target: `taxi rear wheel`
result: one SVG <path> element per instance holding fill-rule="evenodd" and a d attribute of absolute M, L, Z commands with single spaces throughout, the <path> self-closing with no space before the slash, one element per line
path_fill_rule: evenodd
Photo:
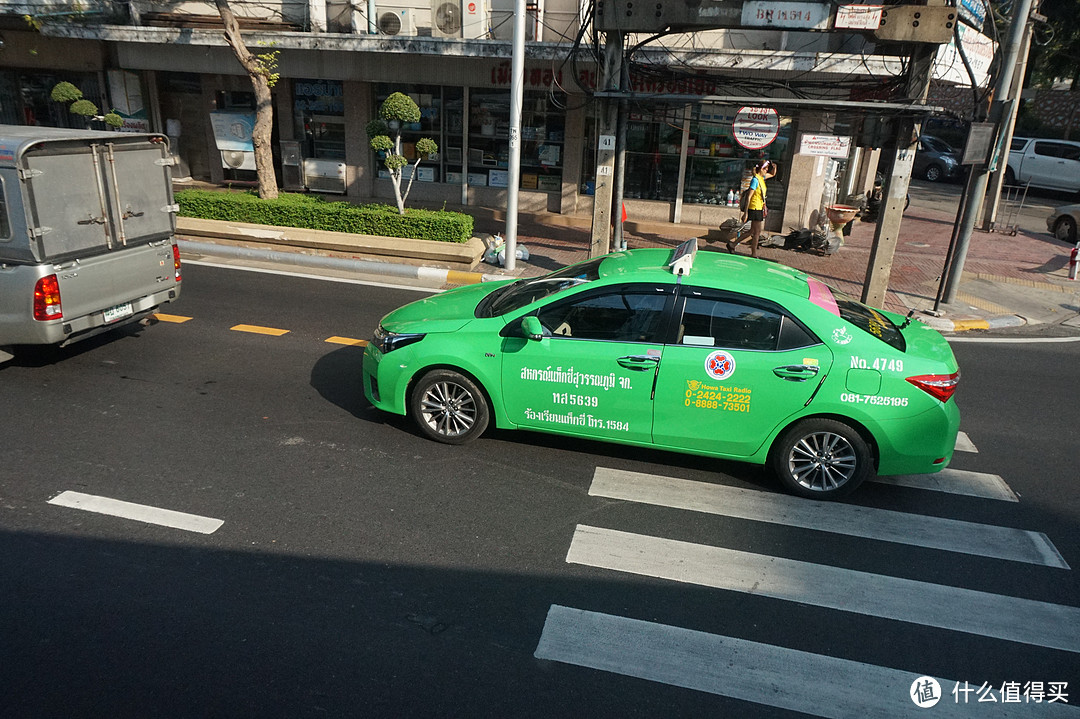
<path fill-rule="evenodd" d="M 414 388 L 410 399 L 409 412 L 413 420 L 424 435 L 431 439 L 449 444 L 464 444 L 480 436 L 486 429 L 489 419 L 489 412 L 486 398 L 477 385 L 466 376 L 452 370 L 433 370 L 422 377 Z"/>
<path fill-rule="evenodd" d="M 824 500 L 842 497 L 850 493 L 870 475 L 872 470 L 872 454 L 865 440 L 853 428 L 836 420 L 813 418 L 798 422 L 785 432 L 775 444 L 769 458 L 770 468 L 787 490 L 799 496 Z"/>

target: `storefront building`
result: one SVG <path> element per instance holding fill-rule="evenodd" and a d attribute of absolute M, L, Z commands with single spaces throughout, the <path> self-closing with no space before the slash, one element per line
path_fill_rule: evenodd
<path fill-rule="evenodd" d="M 270 45 L 278 55 L 273 140 L 275 169 L 283 190 L 335 193 L 359 201 L 392 199 L 393 189 L 364 132 L 387 94 L 407 92 L 421 108 L 421 121 L 403 129 L 404 154 L 412 160 L 417 139 L 429 137 L 439 145 L 438 156 L 421 158 L 408 204 L 417 206 L 505 208 L 508 182 L 511 72 L 507 22 L 498 23 L 499 8 L 489 16 L 489 31 L 442 38 L 434 20 L 430 36 L 391 37 L 359 34 L 340 6 L 323 3 L 329 32 L 257 30 L 246 35 L 253 52 Z M 717 78 L 737 76 L 779 82 L 794 75 L 827 84 L 830 78 L 850 78 L 860 73 L 893 77 L 902 71 L 903 58 L 861 54 L 861 39 L 844 52 L 829 52 L 841 36 L 763 31 L 701 33 L 713 39 L 693 54 L 705 75 L 694 81 L 659 81 L 630 74 L 630 85 L 648 98 L 629 101 L 626 114 L 625 203 L 631 218 L 714 226 L 738 212 L 729 203 L 747 181 L 752 164 L 767 157 L 781 168 L 770 188 L 768 228 L 808 225 L 831 169 L 818 157 L 802 157 L 798 143 L 803 133 L 857 134 L 858 124 L 842 112 L 780 106 L 776 139 L 761 149 L 749 150 L 739 144 L 731 127 L 742 102 L 771 103 L 766 97 L 717 102 Z M 87 96 L 116 107 L 110 72 L 137 78 L 138 91 L 127 90 L 124 106 L 144 107 L 147 128 L 168 133 L 179 167 L 175 175 L 217 183 L 254 181 L 253 156 L 240 145 L 223 144 L 220 131 L 223 114 L 234 125 L 255 110 L 250 83 L 217 29 L 185 29 L 179 13 L 180 28 L 147 26 L 47 26 L 40 33 L 6 30 L 5 71 L 0 71 L 0 88 L 5 98 L 17 92 L 22 102 L 0 101 L 2 121 L 22 124 L 49 112 L 49 125 L 71 121 L 41 96 L 53 79 L 79 79 Z M 597 65 L 594 53 L 572 42 L 579 6 L 552 7 L 550 15 L 570 18 L 561 42 L 528 42 L 524 76 L 519 209 L 590 217 L 595 184 L 599 103 L 589 95 L 597 85 Z M 25 64 L 27 53 L 7 54 L 13 36 L 20 46 L 51 47 L 44 57 Z M 837 88 L 834 99 L 850 98 L 849 88 Z M 93 58 L 76 71 L 71 58 Z M 691 68 L 689 54 L 671 56 Z"/>

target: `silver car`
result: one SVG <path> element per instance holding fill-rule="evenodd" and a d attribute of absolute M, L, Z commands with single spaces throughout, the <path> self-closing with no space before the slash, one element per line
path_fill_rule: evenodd
<path fill-rule="evenodd" d="M 1047 228 L 1057 239 L 1073 244 L 1077 243 L 1077 228 L 1080 223 L 1080 204 L 1071 204 L 1055 208 L 1047 218 Z"/>

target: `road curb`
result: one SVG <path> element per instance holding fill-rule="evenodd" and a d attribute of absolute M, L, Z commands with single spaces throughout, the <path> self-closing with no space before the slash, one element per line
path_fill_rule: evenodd
<path fill-rule="evenodd" d="M 940 317 L 931 317 L 919 318 L 923 323 L 940 332 L 958 332 L 974 330 L 988 330 L 1023 326 L 1027 324 L 1025 319 L 1016 315 L 1003 315 L 984 319 L 951 319 Z"/>
<path fill-rule="evenodd" d="M 384 275 L 416 279 L 443 284 L 467 285 L 514 278 L 509 276 L 388 262 L 309 254 L 256 248 L 227 244 L 208 243 L 178 238 L 177 243 L 181 251 L 188 254 L 291 264 L 305 267 Z"/>

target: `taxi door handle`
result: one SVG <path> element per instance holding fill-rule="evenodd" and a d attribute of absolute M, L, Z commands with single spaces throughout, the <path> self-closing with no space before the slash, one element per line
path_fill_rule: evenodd
<path fill-rule="evenodd" d="M 792 381 L 803 381 L 815 377 L 819 371 L 819 367 L 812 365 L 788 365 L 775 367 L 773 371 L 776 376 Z"/>
<path fill-rule="evenodd" d="M 618 358 L 617 362 L 621 366 L 628 369 L 637 370 L 652 370 L 656 368 L 659 361 L 659 357 L 647 355 L 629 355 Z"/>

